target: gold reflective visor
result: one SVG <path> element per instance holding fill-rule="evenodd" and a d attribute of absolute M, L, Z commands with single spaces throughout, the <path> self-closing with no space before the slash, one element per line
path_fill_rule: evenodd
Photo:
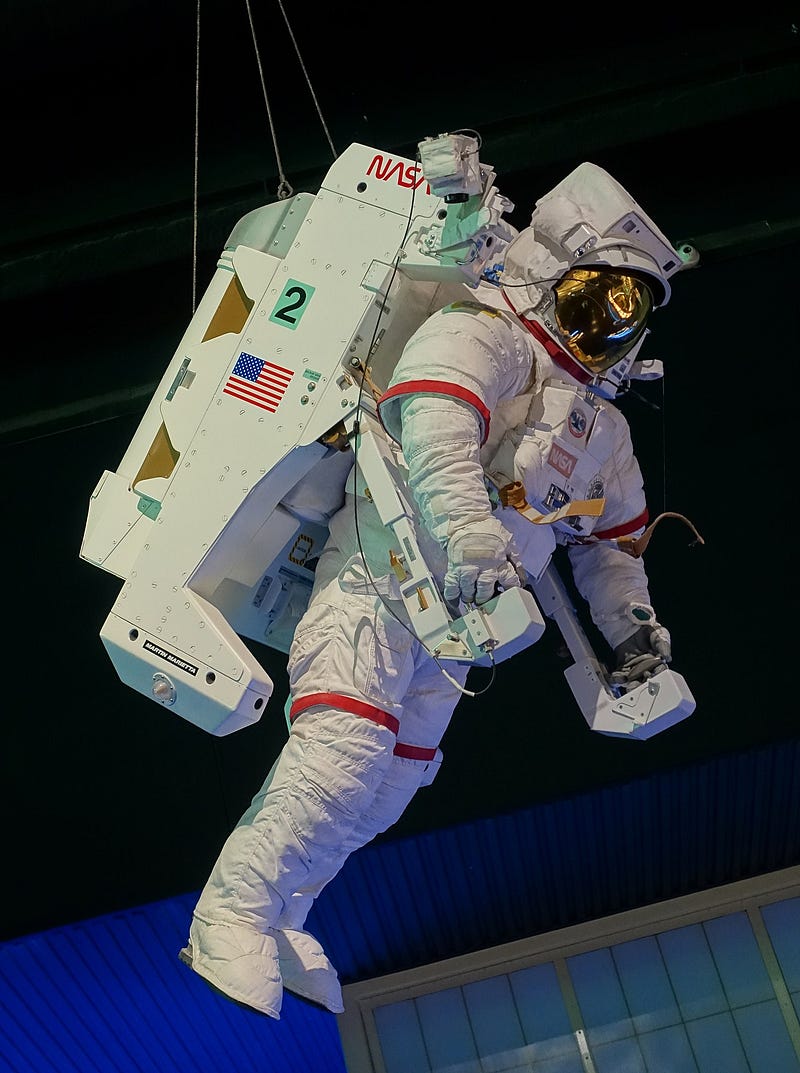
<path fill-rule="evenodd" d="M 555 320 L 564 342 L 577 360 L 593 374 L 601 373 L 620 361 L 640 339 L 653 305 L 652 294 L 647 285 L 636 277 L 607 270 L 572 269 L 556 286 Z"/>

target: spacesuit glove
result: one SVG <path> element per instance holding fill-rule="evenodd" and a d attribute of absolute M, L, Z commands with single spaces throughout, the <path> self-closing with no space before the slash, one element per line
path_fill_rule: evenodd
<path fill-rule="evenodd" d="M 443 593 L 445 600 L 455 605 L 459 603 L 480 605 L 494 597 L 498 590 L 521 586 L 525 582 L 526 576 L 510 533 L 495 519 L 487 518 L 465 526 L 450 537 L 447 544 L 448 570 L 445 576 Z"/>
<path fill-rule="evenodd" d="M 627 691 L 637 686 L 651 677 L 671 661 L 671 639 L 668 630 L 654 621 L 641 626 L 614 649 L 615 669 L 611 675 L 612 683 Z"/>

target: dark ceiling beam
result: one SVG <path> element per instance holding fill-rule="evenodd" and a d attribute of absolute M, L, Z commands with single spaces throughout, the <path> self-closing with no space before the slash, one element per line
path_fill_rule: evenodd
<path fill-rule="evenodd" d="M 117 419 L 142 415 L 158 386 L 158 380 L 124 385 L 113 391 L 94 394 L 83 394 L 60 405 L 42 409 L 16 409 L 12 415 L 0 419 L 0 444 L 16 444 Z M 727 258 L 742 256 L 780 244 L 800 241 L 800 215 L 792 219 L 772 223 L 762 220 L 731 229 L 687 238 L 689 242 L 702 252 L 703 263 L 707 264 L 710 258 Z"/>
<path fill-rule="evenodd" d="M 544 172 L 564 161 L 574 162 L 577 147 L 582 158 L 617 152 L 635 157 L 642 143 L 667 138 L 679 152 L 682 134 L 695 140 L 707 130 L 713 143 L 713 125 L 739 118 L 751 129 L 760 112 L 765 116 L 765 136 L 776 137 L 774 117 L 800 104 L 800 61 L 790 55 L 762 70 L 731 70 L 712 81 L 702 79 L 575 98 L 562 104 L 483 126 L 481 131 L 491 163 L 508 184 L 519 171 Z M 183 201 L 132 217 L 110 219 L 93 227 L 21 243 L 6 250 L 0 262 L 0 290 L 5 300 L 23 298 L 123 272 L 144 271 L 158 263 L 187 260 L 193 252 L 194 215 Z M 264 202 L 265 180 L 222 191 L 199 204 L 197 241 L 199 253 L 214 253 L 222 247 L 236 219 Z M 294 190 L 316 190 L 324 177 L 328 163 L 320 159 L 319 166 L 290 177 Z M 721 234 L 759 226 L 757 221 L 728 216 L 714 228 Z M 771 219 L 763 237 L 785 238 L 795 225 L 788 220 Z M 686 155 L 664 160 L 666 167 L 691 170 L 696 164 L 687 148 Z M 414 144 L 386 146 L 391 152 L 414 152 Z M 225 170 L 232 175 L 243 174 L 232 159 Z M 266 188 L 275 189 L 278 179 L 267 177 Z M 752 146 L 741 144 L 741 156 L 753 151 Z M 731 162 L 721 158 L 721 170 Z M 771 177 L 766 173 L 762 179 L 767 186 Z M 734 205 L 721 206 L 733 213 Z"/>

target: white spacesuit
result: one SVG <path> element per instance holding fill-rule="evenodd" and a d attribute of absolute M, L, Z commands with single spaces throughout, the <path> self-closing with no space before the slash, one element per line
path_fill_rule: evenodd
<path fill-rule="evenodd" d="M 427 562 L 453 607 L 484 603 L 498 591 L 541 576 L 557 543 L 566 544 L 578 589 L 616 657 L 619 683 L 641 680 L 670 660 L 670 634 L 655 620 L 642 559 L 626 552 L 626 541 L 642 532 L 648 520 L 642 481 L 625 419 L 611 401 L 622 384 L 648 368 L 637 360 L 649 313 L 670 299 L 669 277 L 683 266 L 680 256 L 634 201 L 603 169 L 584 163 L 537 203 L 531 222 L 508 247 L 499 284 L 487 282 L 429 318 L 407 344 L 379 406 L 380 419 L 407 469 L 407 485 L 419 510 L 418 541 Z M 225 844 L 199 899 L 182 959 L 214 987 L 236 1001 L 278 1019 L 283 986 L 337 1013 L 343 1009 L 338 977 L 322 948 L 303 926 L 314 899 L 354 851 L 398 820 L 418 788 L 432 780 L 441 760 L 439 744 L 462 693 L 469 663 L 440 664 L 413 635 L 388 561 L 393 538 L 379 519 L 357 466 L 357 451 L 344 505 L 332 519 L 308 608 L 297 628 L 289 655 L 291 733 L 271 773 Z M 503 494 L 511 487 L 524 492 L 513 507 Z"/>

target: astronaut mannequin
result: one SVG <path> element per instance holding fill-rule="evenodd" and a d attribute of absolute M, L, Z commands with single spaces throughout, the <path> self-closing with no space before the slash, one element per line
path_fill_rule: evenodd
<path fill-rule="evenodd" d="M 530 224 L 509 244 L 499 282 L 483 282 L 465 298 L 433 314 L 407 343 L 378 408 L 385 431 L 402 449 L 410 492 L 419 511 L 418 543 L 450 606 L 463 609 L 540 574 L 557 544 L 565 544 L 576 585 L 616 659 L 616 681 L 624 687 L 647 677 L 671 660 L 669 632 L 656 621 L 642 559 L 625 551 L 625 541 L 642 533 L 648 520 L 641 475 L 625 419 L 611 401 L 622 386 L 649 367 L 638 359 L 649 313 L 670 298 L 669 279 L 685 262 L 626 191 L 605 170 L 583 163 L 537 203 Z M 419 787 L 430 784 L 441 761 L 440 742 L 464 690 L 469 663 L 442 665 L 414 638 L 388 562 L 392 541 L 353 466 L 343 506 L 330 521 L 329 537 L 317 567 L 312 596 L 289 649 L 290 735 L 260 791 L 224 845 L 195 909 L 182 960 L 213 987 L 234 1001 L 278 1019 L 284 988 L 336 1013 L 344 1010 L 338 975 L 317 940 L 303 928 L 313 901 L 354 851 L 397 822 Z M 603 507 L 593 515 L 561 514 L 549 524 L 535 524 L 497 498 L 497 490 L 518 481 L 541 520 L 574 501 L 599 500 Z M 553 449 L 559 430 L 572 439 L 574 450 Z"/>

